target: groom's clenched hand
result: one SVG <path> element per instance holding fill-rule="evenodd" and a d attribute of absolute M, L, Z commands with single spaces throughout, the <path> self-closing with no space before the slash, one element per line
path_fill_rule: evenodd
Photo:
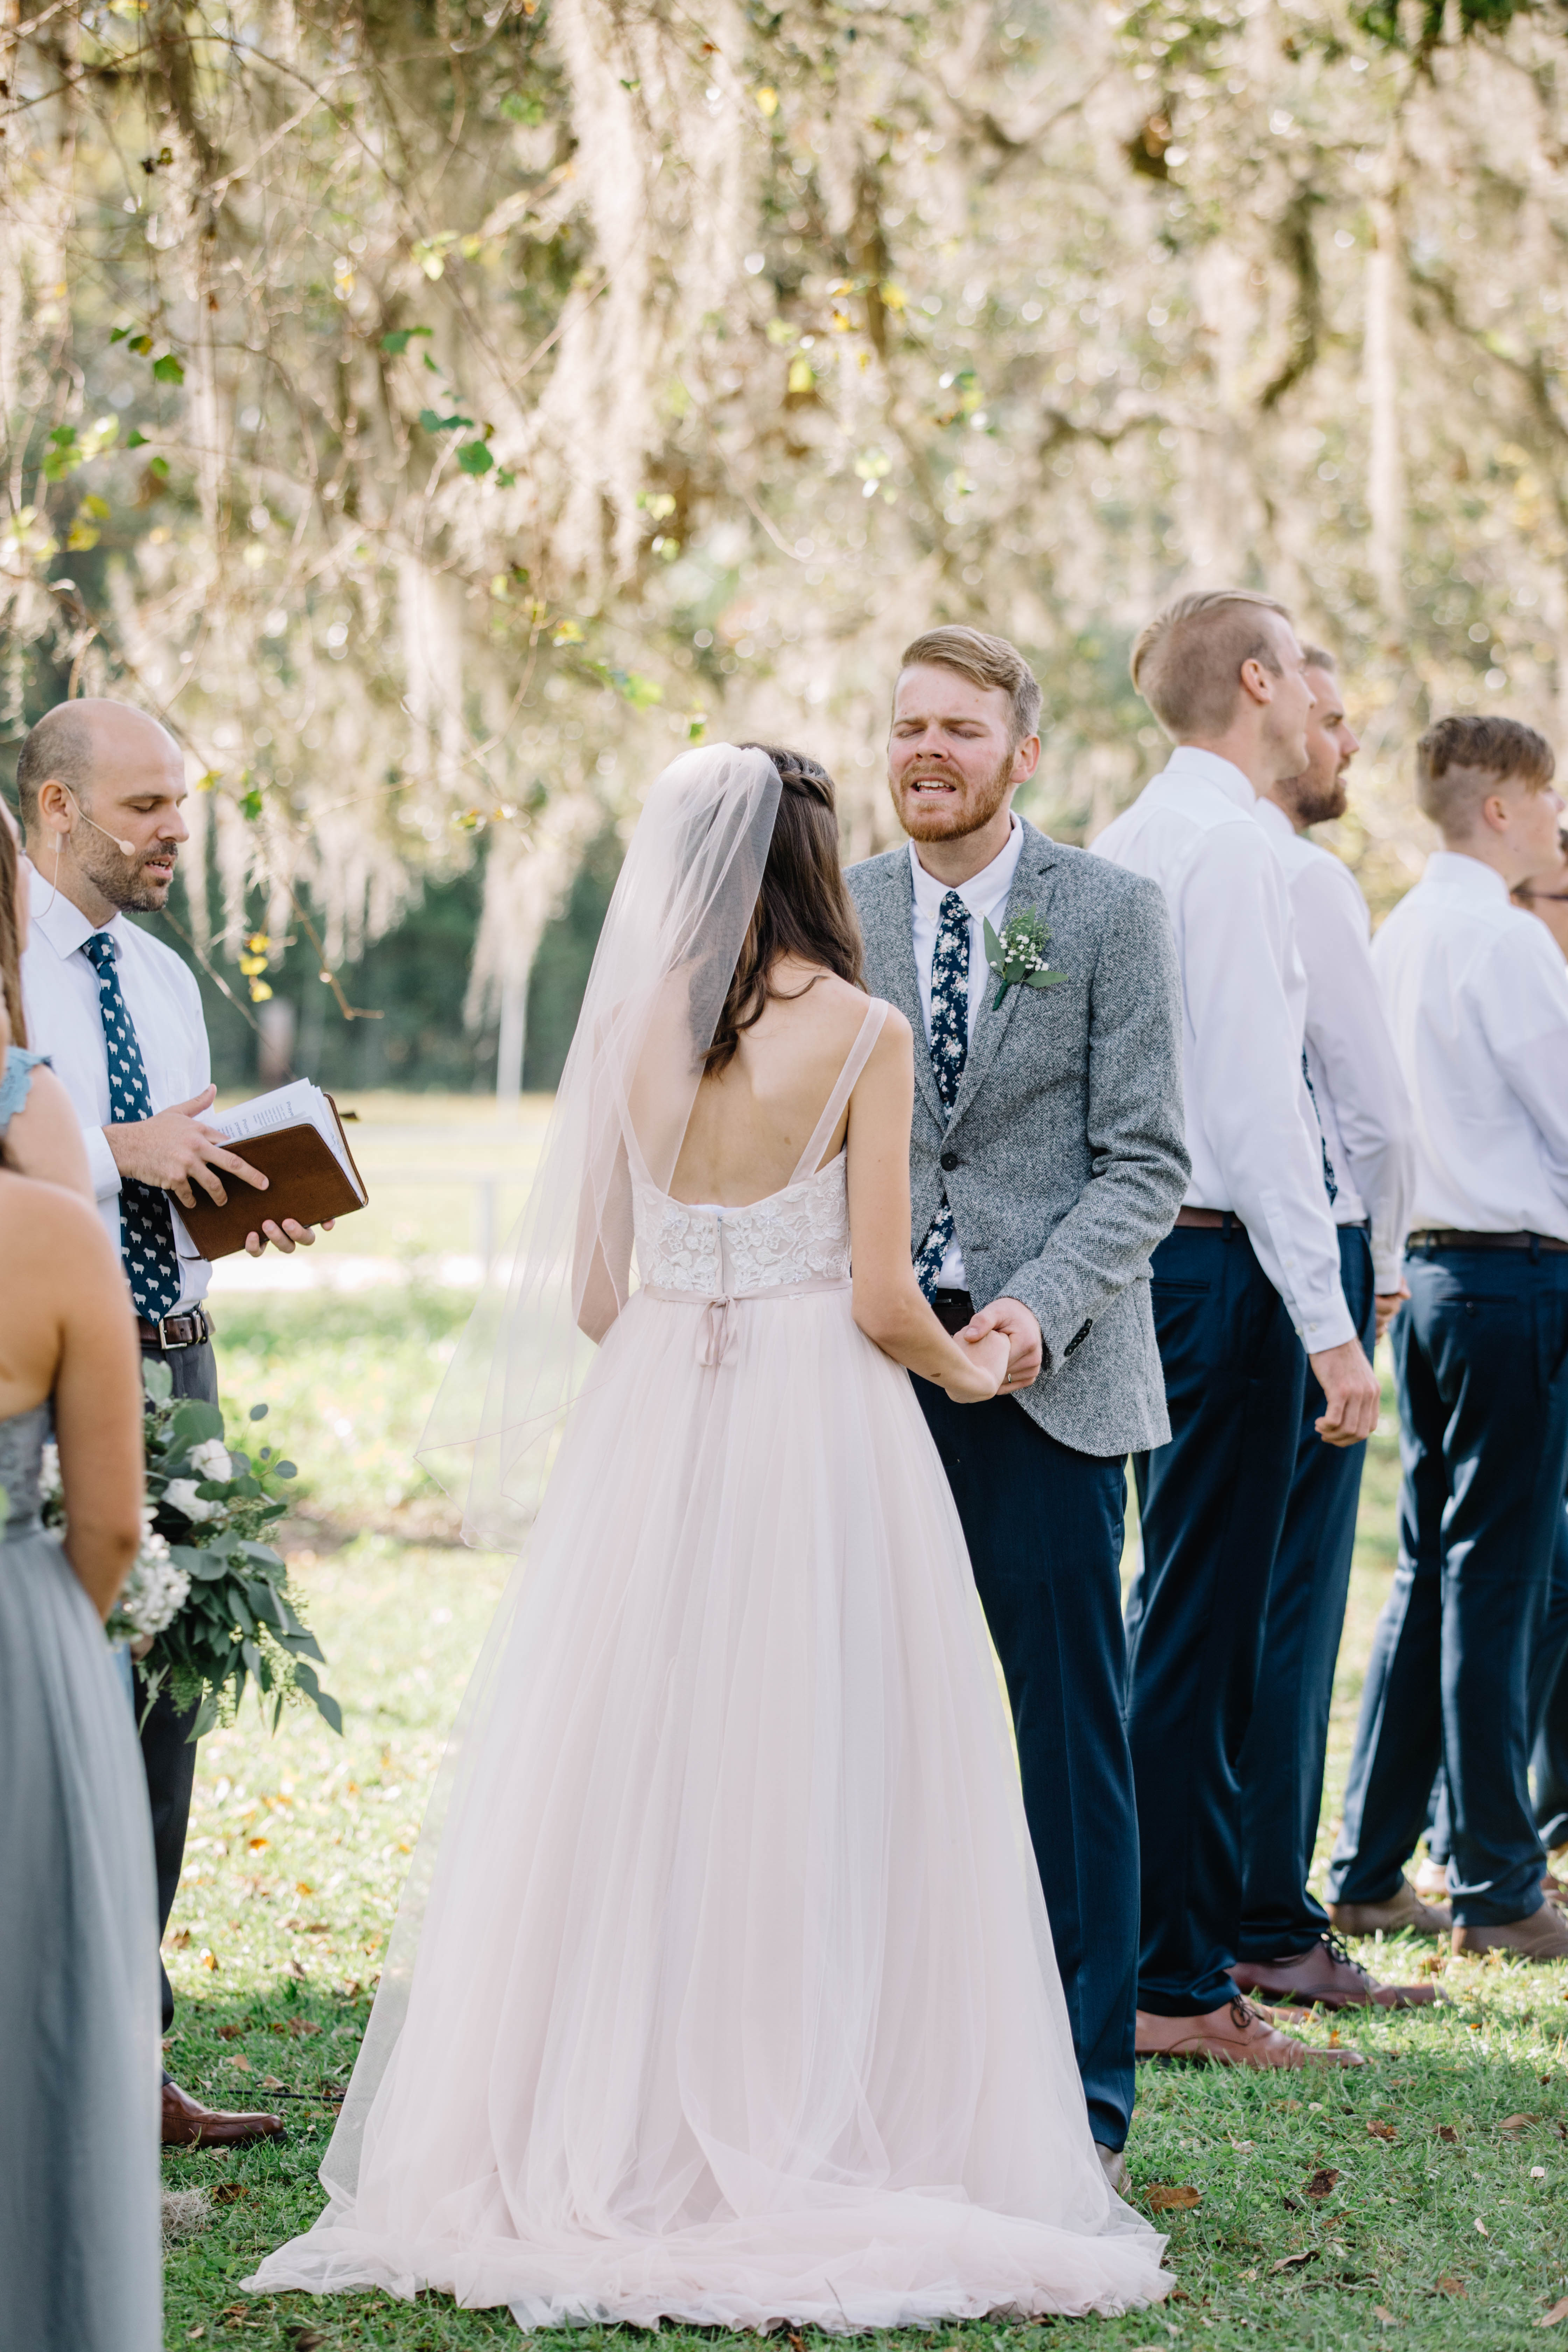
<path fill-rule="evenodd" d="M 1041 1370 L 1044 1351 L 1041 1329 L 1034 1315 L 1022 1302 L 1004 1296 L 976 1314 L 956 1337 L 969 1343 L 996 1330 L 1005 1334 L 1009 1343 L 1008 1370 L 999 1392 L 1008 1392 L 1032 1384 Z"/>
<path fill-rule="evenodd" d="M 1377 1424 L 1380 1400 L 1377 1378 L 1358 1339 L 1352 1339 L 1334 1348 L 1308 1355 L 1310 1365 L 1324 1393 L 1326 1411 L 1315 1421 L 1315 1429 L 1324 1443 L 1340 1448 L 1356 1444 L 1371 1435 Z"/>

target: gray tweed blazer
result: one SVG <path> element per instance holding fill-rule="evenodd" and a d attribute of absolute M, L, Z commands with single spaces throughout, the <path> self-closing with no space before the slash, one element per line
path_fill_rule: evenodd
<path fill-rule="evenodd" d="M 951 1118 L 945 1121 L 924 1035 L 912 949 L 912 881 L 906 845 L 856 866 L 846 876 L 865 934 L 868 986 L 903 1011 L 914 1029 L 916 1088 L 911 1141 L 912 1248 L 924 1237 L 945 1186 L 976 1306 L 1011 1295 L 1037 1316 L 1046 1347 L 1042 1375 L 1016 1402 L 1049 1435 L 1079 1452 L 1108 1457 L 1164 1443 L 1171 1433 L 1150 1297 L 1150 1254 L 1172 1227 L 1189 1178 L 1184 1120 L 1180 979 L 1170 918 L 1159 886 L 1088 853 L 1055 843 L 1027 824 L 1006 916 L 1035 907 L 1050 929 L 1049 962 L 1068 979 L 1047 990 L 1011 987 L 998 1011 L 989 985 Z"/>

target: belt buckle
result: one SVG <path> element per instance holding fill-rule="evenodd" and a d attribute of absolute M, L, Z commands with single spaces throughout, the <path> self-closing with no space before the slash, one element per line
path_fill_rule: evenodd
<path fill-rule="evenodd" d="M 197 1319 L 188 1313 L 174 1317 L 160 1317 L 157 1326 L 161 1350 L 165 1353 L 181 1351 L 199 1342 L 192 1339 L 174 1340 L 167 1337 L 167 1325 L 174 1320 L 178 1320 L 188 1327 Z"/>

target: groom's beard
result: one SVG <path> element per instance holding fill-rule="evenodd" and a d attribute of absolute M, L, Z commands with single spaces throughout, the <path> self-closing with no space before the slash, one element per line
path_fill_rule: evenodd
<path fill-rule="evenodd" d="M 918 841 L 959 839 L 983 827 L 997 814 L 1013 782 L 1013 754 L 1011 751 L 992 776 L 981 782 L 967 783 L 955 770 L 933 763 L 930 768 L 899 779 L 889 779 L 889 787 L 899 818 L 907 835 Z M 930 798 L 910 789 L 923 777 L 939 777 L 953 785 L 952 794 Z"/>

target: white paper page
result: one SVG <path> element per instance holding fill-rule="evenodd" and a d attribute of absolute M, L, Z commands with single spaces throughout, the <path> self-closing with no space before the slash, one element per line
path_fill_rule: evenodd
<path fill-rule="evenodd" d="M 350 1162 L 331 1106 L 322 1091 L 310 1081 L 300 1080 L 224 1112 L 203 1115 L 232 1142 L 239 1146 L 248 1138 L 301 1124 L 314 1125 L 329 1145 L 362 1201 L 365 1196 Z"/>

